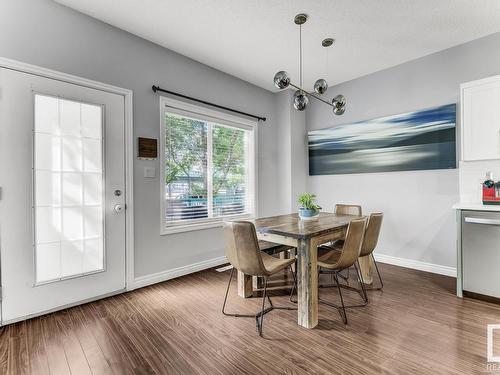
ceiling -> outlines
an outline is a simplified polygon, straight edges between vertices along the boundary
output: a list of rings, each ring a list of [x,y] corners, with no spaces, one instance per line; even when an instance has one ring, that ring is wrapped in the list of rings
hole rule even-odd
[[[289,72],[294,83],[298,83],[298,26],[292,22],[296,13],[305,12],[310,16],[303,28],[304,72],[304,87],[310,90],[316,78],[325,78],[331,85],[349,80],[500,31],[500,0],[308,0],[70,0],[54,0],[60,3],[215,68],[272,91],[276,91],[272,82],[275,71],[284,70]],[[333,37],[337,41],[332,47],[324,48],[320,42],[326,37]]]

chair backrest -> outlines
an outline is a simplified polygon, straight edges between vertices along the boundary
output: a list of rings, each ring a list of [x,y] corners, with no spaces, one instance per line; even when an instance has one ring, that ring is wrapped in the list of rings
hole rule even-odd
[[[360,205],[352,205],[340,204],[336,204],[335,207],[335,214],[342,215],[356,215],[361,216],[362,214],[362,209]]]
[[[361,251],[360,256],[366,256],[372,253],[376,247],[378,242],[382,222],[383,218],[383,213],[372,213],[369,217],[365,233],[365,235]]]
[[[365,233],[367,218],[358,219],[351,221],[348,227],[344,243],[341,254],[336,265],[336,268],[341,269],[347,268],[353,265],[359,257]]]
[[[264,266],[257,239],[255,227],[252,223],[244,221],[233,221],[223,223],[225,254],[228,260],[235,268],[248,275],[265,275],[267,271]]]

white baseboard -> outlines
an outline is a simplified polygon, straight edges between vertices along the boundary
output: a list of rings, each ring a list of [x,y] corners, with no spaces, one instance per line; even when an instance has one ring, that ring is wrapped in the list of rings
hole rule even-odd
[[[148,275],[137,277],[134,280],[133,285],[129,286],[128,290],[131,290],[143,287],[175,278],[206,269],[218,266],[222,264],[227,263],[227,258],[224,256],[219,257],[184,266]]]
[[[180,267],[156,273],[135,278],[133,285],[129,286],[128,290],[132,290],[168,280],[206,269],[218,266],[227,263],[227,260],[225,256],[215,258],[211,259],[185,266]],[[381,254],[374,254],[377,262],[385,263],[407,268],[419,270],[453,277],[456,277],[456,268],[445,266],[414,260]]]
[[[444,266],[425,262],[409,259],[396,257],[382,254],[378,254],[374,253],[375,258],[377,262],[385,263],[407,268],[409,268],[424,271],[439,274],[454,277],[458,276],[455,267]]]

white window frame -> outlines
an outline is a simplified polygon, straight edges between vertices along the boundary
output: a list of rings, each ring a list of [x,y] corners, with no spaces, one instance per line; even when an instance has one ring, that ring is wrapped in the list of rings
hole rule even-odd
[[[258,196],[258,175],[257,171],[258,167],[257,153],[258,141],[258,130],[257,121],[229,114],[224,112],[166,97],[160,96],[160,178],[161,209],[160,216],[160,235],[167,235],[176,233],[213,228],[222,226],[223,221],[239,219],[252,219],[257,217]],[[189,117],[195,117],[198,119],[246,130],[248,131],[248,140],[249,144],[248,151],[249,170],[248,177],[249,181],[247,185],[249,190],[247,198],[253,196],[253,200],[249,207],[249,213],[213,218],[186,220],[168,223],[165,213],[166,208],[165,169],[165,126],[164,115],[165,111],[172,113]]]

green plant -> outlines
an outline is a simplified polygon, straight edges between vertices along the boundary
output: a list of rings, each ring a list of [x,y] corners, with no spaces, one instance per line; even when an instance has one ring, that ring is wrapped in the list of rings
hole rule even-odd
[[[305,193],[301,194],[298,198],[298,202],[302,208],[310,210],[314,210],[317,211],[321,209],[322,208],[318,205],[314,203],[316,196],[315,194]]]

